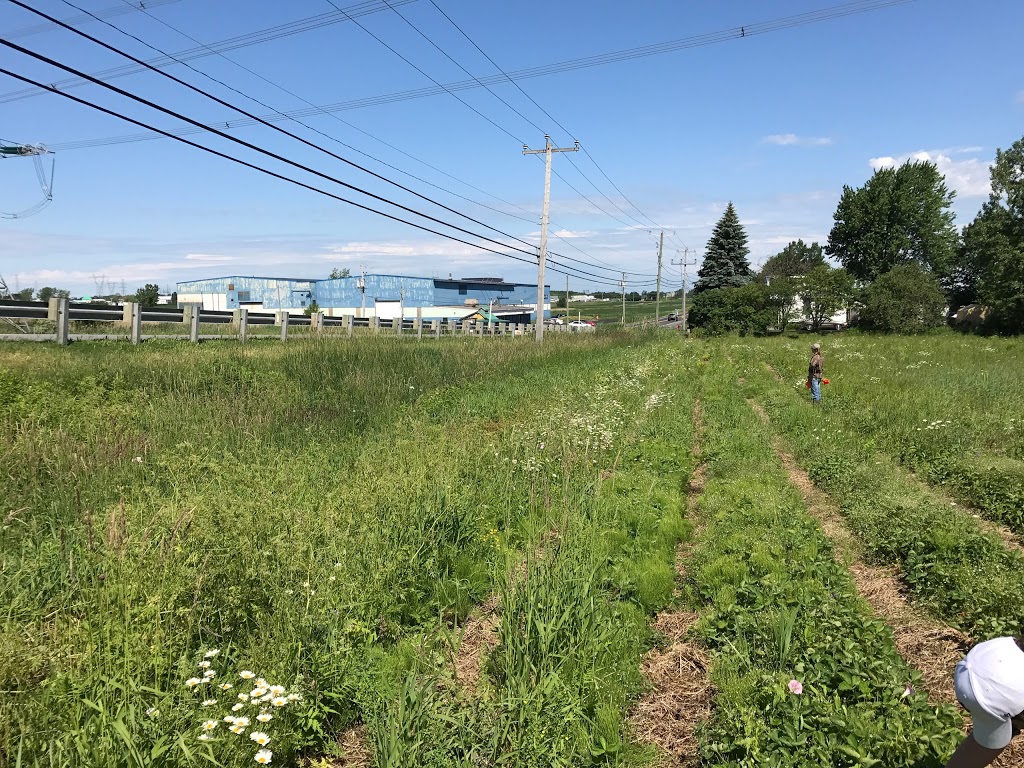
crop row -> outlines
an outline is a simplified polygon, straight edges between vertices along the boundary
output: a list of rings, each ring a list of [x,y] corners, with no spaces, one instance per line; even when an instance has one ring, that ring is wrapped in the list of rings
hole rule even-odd
[[[554,467],[564,481],[545,490],[545,523],[524,563],[511,562],[500,588],[496,645],[487,655],[481,680],[468,691],[451,680],[444,648],[422,643],[408,678],[369,722],[380,764],[414,766],[497,764],[540,766],[638,764],[645,751],[630,743],[623,719],[627,706],[643,686],[638,662],[648,640],[648,616],[671,598],[675,576],[673,565],[675,545],[685,533],[680,489],[689,473],[690,422],[686,391],[667,392],[665,381],[692,366],[680,353],[662,349],[652,365],[650,350],[639,352],[593,380],[585,403],[566,399],[549,405],[512,437],[520,446],[517,460],[529,467],[541,462],[548,475]]]
[[[954,337],[872,340],[860,336],[827,343],[827,369],[833,383],[826,395],[847,431],[863,440],[874,440],[877,446],[932,483],[947,487],[961,500],[979,509],[982,513],[1024,536],[1024,388],[1017,372],[1024,363],[1018,346],[1005,340]],[[754,342],[752,348],[797,388],[802,387],[805,354],[803,344]]]
[[[901,580],[917,602],[951,625],[961,628],[978,640],[1019,632],[1024,623],[1024,606],[1018,597],[1024,593],[1024,557],[1007,547],[999,537],[982,530],[971,513],[943,502],[907,478],[905,471],[874,446],[847,428],[841,406],[835,403],[816,409],[776,382],[747,350],[733,349],[739,363],[746,363],[747,391],[758,399],[816,484],[835,498],[850,528],[864,543],[865,555],[875,562],[897,566]]]
[[[809,514],[774,454],[769,433],[745,403],[729,365],[711,370],[704,391],[706,483],[698,504],[701,526],[690,567],[692,597],[701,616],[696,633],[714,651],[713,678],[716,688],[713,716],[699,734],[702,764],[710,766],[937,766],[953,751],[959,737],[960,718],[952,707],[932,707],[920,686],[920,675],[898,655],[891,632],[857,595],[850,573],[836,561],[832,545]]]

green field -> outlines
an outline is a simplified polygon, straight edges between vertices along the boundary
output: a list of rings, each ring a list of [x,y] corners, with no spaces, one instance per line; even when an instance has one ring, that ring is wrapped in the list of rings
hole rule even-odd
[[[616,331],[549,337],[539,350],[529,339],[446,339],[419,344],[387,337],[325,338],[254,344],[169,342],[0,345],[0,458],[5,486],[0,545],[4,615],[0,633],[0,759],[21,766],[250,766],[258,756],[284,766],[727,766],[941,766],[961,736],[963,715],[904,642],[914,631],[862,593],[859,568],[884,570],[931,628],[974,640],[1023,631],[1024,458],[1022,342],[944,335],[914,339],[839,335],[825,339],[826,401],[817,409],[807,402],[805,341],[782,338],[699,340]],[[781,445],[811,477],[814,493],[831,499],[859,549],[846,552],[808,505],[782,458]],[[700,707],[683,707],[680,729],[666,715],[696,682],[706,690]],[[672,660],[684,651],[704,660],[686,671]],[[637,303],[627,321],[653,314],[654,303]]]
[[[617,323],[621,322],[622,316],[622,302],[614,300],[608,301],[582,302],[571,302],[568,310],[556,308],[551,309],[552,314],[567,314],[569,320],[581,319],[586,320],[600,320],[604,323],[610,321]],[[652,301],[631,302],[627,301],[625,305],[625,318],[627,324],[645,321],[654,321],[656,314],[656,303]],[[665,318],[672,310],[677,312],[681,309],[680,300],[672,299],[663,299],[661,303],[661,316]]]

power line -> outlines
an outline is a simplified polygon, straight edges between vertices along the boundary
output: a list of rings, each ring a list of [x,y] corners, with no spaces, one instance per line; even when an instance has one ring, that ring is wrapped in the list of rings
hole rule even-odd
[[[177,60],[190,60],[211,55],[210,48],[222,52],[229,51],[313,30],[362,16],[387,10],[383,0],[365,0],[360,3],[347,7],[347,13],[337,12],[324,13],[218,41],[210,45],[181,51],[176,54]],[[145,71],[136,65],[122,65],[90,73],[96,77],[105,81]],[[36,96],[46,90],[24,89],[0,95],[0,103]],[[89,81],[82,78],[67,78],[50,84],[60,89],[76,87]],[[167,66],[175,62],[173,58],[161,57],[147,62],[156,66]],[[417,0],[391,0],[392,4],[403,5]]]
[[[400,217],[327,191],[220,151],[172,134],[170,132],[115,111],[1,67],[0,72],[24,83],[46,89],[65,98],[148,130],[157,132],[185,144],[259,172],[375,214],[471,247],[532,265],[534,260],[499,251]],[[5,40],[0,40],[1,44],[63,70],[80,76],[89,77],[77,70]],[[191,119],[111,85],[96,81],[99,85],[158,110],[187,121]],[[336,181],[325,175],[302,166],[274,153],[230,136],[219,134],[225,138],[284,162],[291,164],[325,178]],[[555,271],[577,277],[588,277],[592,280],[613,284],[605,276],[589,273],[557,263],[565,269]],[[511,247],[499,242],[461,229],[474,237],[506,247]],[[453,229],[458,228],[439,220],[434,220]],[[511,249],[532,255],[512,246]],[[387,203],[401,207],[390,201],[383,199]]]
[[[407,191],[411,194],[480,225],[498,232],[504,236],[531,248],[531,244],[503,230],[480,221],[459,211],[420,194],[416,191],[337,155],[284,129],[277,126],[267,124],[268,127],[281,132],[306,144],[338,160],[370,174],[397,187]],[[197,87],[142,62],[146,69],[150,69],[165,77],[190,89],[208,97],[229,108],[251,118],[256,118],[249,113],[235,105],[229,103]],[[267,104],[215,78],[192,67],[186,62],[182,62],[184,66],[244,97],[249,98],[263,105],[267,109],[274,109]],[[116,47],[108,44],[78,30],[69,30],[105,48],[120,54],[134,61],[140,60]],[[162,50],[102,19],[96,19],[120,33],[138,42],[163,54]],[[9,0],[13,3],[49,20],[49,22],[62,27],[67,27],[65,24],[43,12],[26,5],[18,0]],[[562,257],[568,260],[583,264],[600,270],[602,267],[580,259],[575,259],[568,257]],[[61,0],[70,6],[89,15],[89,12],[79,7],[69,0]],[[326,134],[299,121],[296,122],[328,138],[332,138]],[[428,217],[437,222],[452,226],[439,220]],[[461,230],[469,233],[469,230],[453,227]],[[398,205],[404,210],[414,211]],[[384,199],[376,198],[383,201]]]
[[[74,26],[85,23],[97,18],[108,18],[138,11],[146,12],[150,9],[172,3],[179,2],[179,0],[136,0],[135,4],[127,0],[122,0],[123,4],[102,9],[92,13],[69,17],[62,20],[68,24]],[[2,34],[4,38],[9,40],[33,35],[53,29],[53,24],[44,23],[26,27]]]
[[[491,84],[537,77],[709,45],[797,27],[907,3],[915,0],[859,0],[842,6],[719,31],[655,44],[508,72],[504,75],[495,75],[386,94],[286,112],[289,117],[306,117],[325,112],[338,112],[476,88],[484,83]],[[151,139],[146,133],[65,144],[59,147],[64,150]],[[238,121],[237,128],[252,124],[252,122]],[[390,0],[393,5],[414,0]],[[0,104],[4,101],[7,95],[0,95]]]
[[[532,245],[524,240],[494,227],[424,195],[352,161],[345,158],[278,126],[259,119],[247,111],[151,65],[145,64],[146,68],[218,103],[251,118],[255,118],[262,124],[294,139],[329,156],[459,216],[500,234],[527,245]],[[48,15],[29,6],[19,0],[8,0],[16,5],[51,21],[111,51],[138,63],[144,63],[135,57],[88,34],[54,19]],[[181,62],[189,69],[200,74],[244,97],[257,102],[266,108],[274,108],[193,67],[189,63]],[[104,20],[99,20],[106,25],[148,47],[161,53],[160,49]],[[300,121],[294,121],[330,139],[330,137]],[[62,0],[66,4],[79,10],[83,10],[69,0]]]

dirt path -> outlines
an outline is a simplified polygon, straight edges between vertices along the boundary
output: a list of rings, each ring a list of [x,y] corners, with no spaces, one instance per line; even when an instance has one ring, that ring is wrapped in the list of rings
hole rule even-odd
[[[971,646],[967,635],[925,615],[909,604],[900,587],[895,569],[873,566],[862,562],[860,543],[853,533],[847,528],[833,499],[818,489],[776,435],[773,441],[775,450],[793,485],[798,489],[809,511],[819,520],[826,535],[833,542],[837,555],[850,571],[859,594],[891,629],[897,649],[907,663],[921,672],[926,691],[932,704],[957,704],[951,675],[955,666]],[[995,768],[1020,768],[1024,763],[1024,743],[1019,739],[992,764]],[[749,405],[766,424],[770,420],[758,402],[748,399]]]
[[[710,661],[706,652],[695,643],[688,641],[687,636],[700,617],[695,612],[666,610],[657,614],[652,624],[653,629],[666,638],[666,646],[650,650],[642,659],[642,671],[652,687],[639,701],[630,718],[634,734],[639,741],[657,746],[661,754],[660,766],[698,766],[698,755],[695,731],[710,716],[712,689],[708,674]],[[687,516],[696,524],[692,535],[677,547],[675,565],[679,582],[685,580],[693,544],[699,530],[698,499],[704,487],[705,465],[700,459],[703,424],[701,405],[698,399],[693,410],[694,436],[693,454],[698,460],[689,482],[687,498]]]

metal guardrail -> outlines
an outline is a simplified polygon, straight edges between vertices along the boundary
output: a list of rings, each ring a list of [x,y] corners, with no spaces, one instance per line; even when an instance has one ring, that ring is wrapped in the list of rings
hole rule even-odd
[[[25,320],[48,320],[55,323],[53,333],[16,333],[0,334],[0,340],[37,341],[55,341],[60,344],[81,340],[129,340],[133,343],[154,339],[201,341],[219,339],[233,339],[244,342],[251,338],[278,338],[288,340],[290,327],[304,328],[317,335],[327,329],[340,329],[350,336],[359,328],[376,334],[388,332],[398,336],[438,338],[444,335],[505,336],[529,335],[535,329],[533,324],[476,321],[424,320],[420,317],[405,319],[360,318],[350,315],[335,317],[319,312],[310,316],[248,311],[244,308],[231,311],[204,310],[198,305],[187,305],[180,308],[143,306],[127,301],[122,307],[98,306],[94,304],[72,303],[67,299],[54,297],[48,302],[0,301],[0,319]],[[69,333],[72,320],[116,324],[125,329],[120,333]],[[181,324],[188,328],[188,334],[143,334],[143,323]],[[220,324],[232,327],[230,334],[201,334],[199,326],[203,325]],[[248,334],[251,326],[278,326],[280,334]]]

